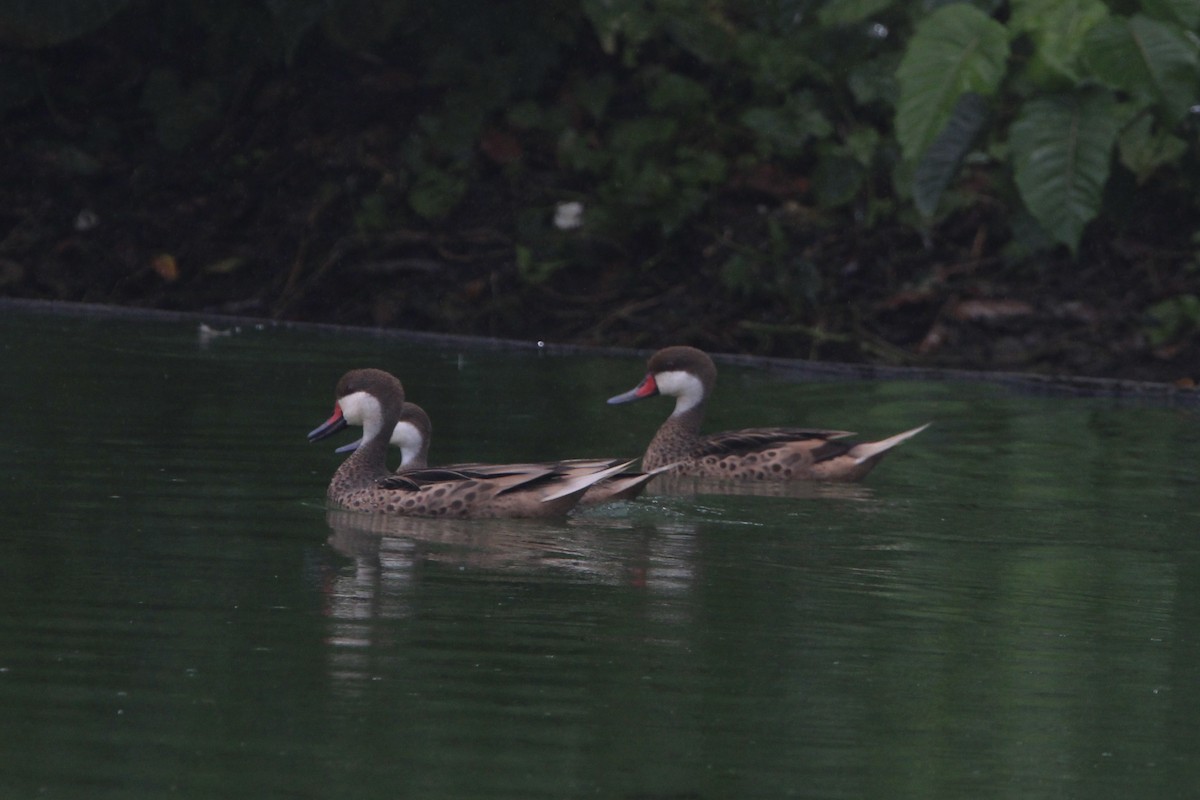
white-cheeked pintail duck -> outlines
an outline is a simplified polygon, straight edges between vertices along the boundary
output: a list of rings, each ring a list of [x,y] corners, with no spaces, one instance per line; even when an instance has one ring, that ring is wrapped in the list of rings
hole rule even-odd
[[[426,411],[419,405],[406,401],[401,414],[390,439],[390,444],[401,451],[401,461],[396,472],[401,473],[411,470],[429,468],[429,452],[432,436],[432,422]],[[628,464],[617,459],[569,459],[555,462],[516,464],[499,464],[465,463],[441,466],[439,469],[497,476],[511,473],[515,470],[548,469],[573,472],[582,475],[615,466],[619,463]],[[588,506],[636,498],[643,490],[647,482],[658,473],[650,472],[623,471],[589,486],[579,503]],[[355,451],[361,444],[362,439],[336,449],[340,453]]]
[[[717,379],[716,365],[706,353],[688,346],[673,346],[658,351],[649,359],[647,375],[634,389],[608,399],[609,404],[625,403],[661,394],[677,398],[673,412],[656,433],[643,456],[642,469],[648,471],[674,464],[665,471],[675,474],[715,478],[782,481],[795,480],[857,481],[866,475],[888,450],[926,429],[927,424],[876,442],[856,443],[842,440],[851,432],[789,427],[753,428],[704,435],[700,434],[706,403]]]
[[[330,503],[346,509],[410,516],[473,518],[562,516],[575,506],[589,486],[627,468],[628,462],[586,471],[556,469],[550,465],[528,465],[499,474],[479,470],[411,469],[398,474],[388,472],[386,461],[388,443],[404,411],[404,393],[401,383],[389,373],[375,369],[360,369],[347,372],[337,384],[334,411],[327,421],[307,435],[310,441],[320,440],[351,424],[363,427],[362,443],[335,472],[326,494]]]

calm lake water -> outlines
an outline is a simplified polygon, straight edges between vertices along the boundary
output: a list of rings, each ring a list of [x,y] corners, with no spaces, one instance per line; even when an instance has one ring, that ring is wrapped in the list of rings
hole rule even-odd
[[[0,317],[0,359],[5,415],[0,463],[6,520],[0,531],[0,798],[608,798],[654,800],[777,798],[1194,798],[1200,778],[1200,425],[1196,406],[1038,395],[982,383],[801,381],[779,372],[723,367],[708,427],[793,424],[850,429],[875,439],[930,420],[934,426],[890,455],[862,486],[800,489],[776,496],[664,493],[579,514],[561,523],[392,521],[326,512],[322,497],[343,440],[308,445],[304,435],[330,414],[335,380],[349,367],[375,366],[395,372],[435,419],[434,461],[638,455],[669,408],[666,399],[610,408],[603,401],[641,379],[643,359],[407,343],[370,334],[246,327],[205,342],[196,323],[36,315],[7,309]]]

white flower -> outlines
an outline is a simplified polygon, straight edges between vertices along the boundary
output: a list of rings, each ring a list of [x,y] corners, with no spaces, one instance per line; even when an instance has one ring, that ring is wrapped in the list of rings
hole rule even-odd
[[[559,204],[556,208],[554,218],[554,225],[561,230],[572,230],[580,228],[583,224],[584,205],[580,202],[572,201]]]

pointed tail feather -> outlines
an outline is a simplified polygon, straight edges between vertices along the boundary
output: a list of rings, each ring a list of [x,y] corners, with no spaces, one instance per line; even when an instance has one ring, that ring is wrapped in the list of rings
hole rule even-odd
[[[647,472],[623,472],[599,482],[587,490],[580,502],[583,505],[594,506],[622,500],[631,500],[640,495],[649,481],[659,474],[675,467],[677,462],[672,463]]]
[[[613,488],[610,498],[615,499],[631,499],[637,496],[651,479],[660,474],[676,467],[681,462],[672,462],[655,469],[643,472],[635,472],[624,475],[618,475],[608,480],[606,486],[611,484]]]
[[[585,490],[593,484],[628,468],[636,459],[625,462],[619,463],[611,467],[571,478],[565,481],[560,489],[540,499],[543,503],[558,499],[565,496]]]
[[[854,446],[849,452],[855,459],[855,463],[860,464],[883,453],[925,430],[931,423],[926,424],[879,441],[863,443]]]
[[[654,476],[648,473],[637,472],[626,474],[620,474],[604,480],[588,488],[580,503],[588,505],[596,505],[624,500],[631,500],[641,494],[646,483]]]

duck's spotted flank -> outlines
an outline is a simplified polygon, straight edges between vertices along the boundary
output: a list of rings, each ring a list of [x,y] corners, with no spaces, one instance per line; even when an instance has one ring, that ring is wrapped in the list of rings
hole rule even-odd
[[[693,347],[675,346],[660,350],[649,359],[646,376],[634,389],[610,398],[608,404],[621,404],[662,394],[676,398],[675,410],[659,429],[644,454],[642,468],[647,471],[663,468],[670,473],[702,477],[773,481],[806,480],[855,481],[865,476],[888,450],[926,429],[927,424],[876,442],[856,443],[844,440],[851,432],[791,427],[755,428],[702,435],[700,431],[708,398],[716,382],[717,369],[709,355]]]

